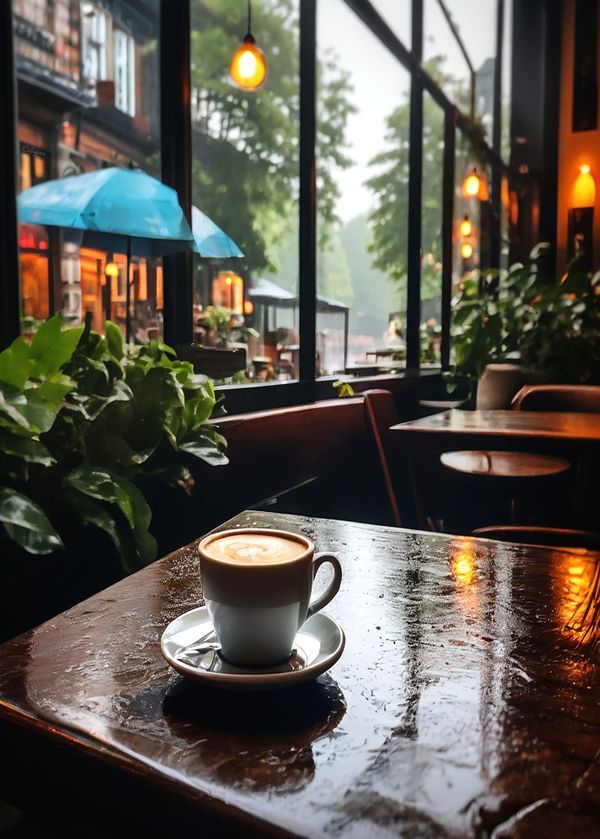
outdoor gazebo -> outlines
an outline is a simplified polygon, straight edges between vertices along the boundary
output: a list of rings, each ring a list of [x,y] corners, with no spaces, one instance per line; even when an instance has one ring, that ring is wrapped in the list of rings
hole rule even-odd
[[[248,293],[249,298],[257,308],[257,317],[263,329],[268,332],[270,322],[276,309],[292,309],[293,326],[296,328],[298,304],[298,296],[272,281],[263,277],[259,277],[254,282]],[[349,324],[349,307],[342,302],[317,294],[316,301],[316,309],[318,313],[342,314],[344,321],[344,369],[347,364],[348,336]]]

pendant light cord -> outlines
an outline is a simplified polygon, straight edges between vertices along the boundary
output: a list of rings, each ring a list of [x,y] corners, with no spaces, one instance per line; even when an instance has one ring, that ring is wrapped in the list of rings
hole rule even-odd
[[[251,0],[248,0],[248,33],[251,33]]]

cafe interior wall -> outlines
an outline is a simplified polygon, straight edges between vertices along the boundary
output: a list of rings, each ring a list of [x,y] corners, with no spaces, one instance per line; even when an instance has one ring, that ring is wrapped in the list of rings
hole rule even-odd
[[[571,206],[573,186],[579,171],[578,167],[582,164],[589,164],[597,186],[594,213],[593,249],[594,257],[594,267],[600,266],[600,104],[596,130],[574,132],[572,128],[573,122],[573,86],[575,57],[575,14],[576,0],[565,0],[563,7],[561,65],[561,87],[559,129],[557,247],[557,265],[559,274],[563,272],[567,262],[568,214]],[[598,51],[600,56],[600,8],[597,15],[598,29],[597,35]],[[598,90],[600,90],[600,57],[597,62]]]

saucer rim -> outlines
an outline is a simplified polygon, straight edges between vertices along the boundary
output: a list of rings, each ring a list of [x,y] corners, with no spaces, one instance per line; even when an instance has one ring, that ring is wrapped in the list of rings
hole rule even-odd
[[[180,674],[214,686],[224,686],[245,688],[279,686],[301,682],[317,677],[331,668],[340,658],[345,648],[346,637],[342,628],[333,618],[323,611],[316,613],[313,617],[320,616],[334,625],[339,637],[335,649],[321,660],[299,670],[292,670],[284,672],[266,673],[258,669],[249,669],[249,673],[226,673],[204,670],[177,660],[166,649],[165,637],[170,627],[178,620],[194,612],[203,612],[208,616],[207,606],[203,605],[186,611],[177,616],[167,624],[161,635],[160,644],[162,655],[170,666]],[[301,626],[298,632],[303,631]]]

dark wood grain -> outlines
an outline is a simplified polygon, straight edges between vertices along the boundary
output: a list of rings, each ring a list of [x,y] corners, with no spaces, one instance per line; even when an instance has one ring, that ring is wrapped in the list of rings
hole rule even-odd
[[[33,806],[39,800],[51,801],[55,812],[86,811],[111,823],[114,836],[124,824],[134,836],[146,831],[170,836],[194,827],[194,835],[295,834],[305,836],[487,836],[598,836],[600,797],[600,669],[595,652],[599,632],[584,607],[597,603],[599,554],[552,550],[342,522],[247,512],[223,526],[255,525],[300,531],[313,539],[318,548],[337,551],[345,571],[341,591],[327,610],[347,631],[347,650],[331,672],[312,683],[272,694],[241,694],[211,691],[187,684],[165,662],[159,650],[160,633],[171,619],[202,601],[194,543],[0,648],[0,735],[2,739],[2,779]]]

